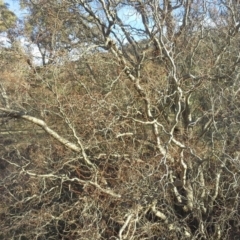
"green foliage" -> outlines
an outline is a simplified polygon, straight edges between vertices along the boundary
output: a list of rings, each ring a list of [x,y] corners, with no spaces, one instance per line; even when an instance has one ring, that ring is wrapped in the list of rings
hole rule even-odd
[[[13,27],[14,27],[17,19],[16,15],[11,11],[8,9],[6,4],[1,0],[0,3],[0,33],[3,32],[4,32]]]

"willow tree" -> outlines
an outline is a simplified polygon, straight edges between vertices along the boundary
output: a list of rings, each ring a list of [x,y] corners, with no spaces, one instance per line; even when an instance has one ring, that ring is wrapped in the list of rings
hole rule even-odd
[[[28,133],[33,142],[17,142],[6,148],[2,158],[4,168],[12,170],[3,180],[5,194],[2,201],[5,202],[4,213],[11,226],[4,224],[3,236],[11,236],[41,239],[112,239],[232,239],[239,236],[239,154],[238,150],[239,140],[239,55],[238,51],[240,21],[238,1],[139,1],[100,0],[88,1],[25,1],[24,5],[29,8],[29,37],[50,60],[40,71],[29,72],[26,77],[29,84],[25,95],[19,95],[12,107],[3,102],[1,109],[3,119],[9,119],[7,125],[15,118],[20,126],[36,126],[34,130]],[[12,99],[11,87],[4,89],[5,96]],[[66,61],[74,51],[77,55],[74,61]],[[11,179],[20,178],[21,186]],[[25,111],[20,111],[14,106],[22,107]]]

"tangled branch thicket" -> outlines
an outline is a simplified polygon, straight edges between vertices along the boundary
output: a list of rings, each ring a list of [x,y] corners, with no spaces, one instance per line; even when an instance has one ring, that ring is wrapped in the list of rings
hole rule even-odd
[[[25,0],[24,5],[29,11],[28,22],[32,27],[26,26],[26,34],[40,50],[43,64],[40,68],[29,63],[29,56],[22,52],[17,60],[14,55],[20,51],[18,45],[1,49],[1,99],[0,114],[1,118],[0,143],[0,220],[1,228],[0,239],[120,239],[157,239],[240,239],[240,208],[239,203],[240,183],[239,118],[240,114],[239,83],[239,30],[240,24],[239,3],[234,1],[200,1],[95,1],[39,1],[35,4]],[[68,52],[78,51],[79,56],[77,60],[68,59]]]

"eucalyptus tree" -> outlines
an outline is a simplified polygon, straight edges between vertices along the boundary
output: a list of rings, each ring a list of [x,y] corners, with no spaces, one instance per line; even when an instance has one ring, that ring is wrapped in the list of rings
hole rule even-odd
[[[10,11],[5,3],[1,0],[0,3],[0,33],[4,32],[13,27],[14,27],[15,24],[17,19],[16,15],[11,11]]]

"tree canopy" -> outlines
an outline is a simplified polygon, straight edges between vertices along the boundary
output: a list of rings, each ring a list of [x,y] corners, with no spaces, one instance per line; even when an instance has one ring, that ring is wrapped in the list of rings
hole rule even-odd
[[[16,22],[17,17],[16,16],[13,12],[9,10],[6,4],[1,0],[0,3],[0,33],[4,32],[8,29],[14,27],[14,26]]]

